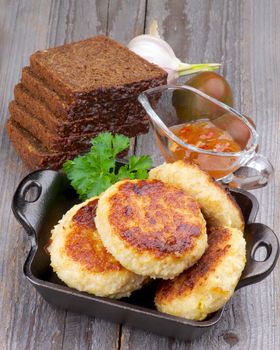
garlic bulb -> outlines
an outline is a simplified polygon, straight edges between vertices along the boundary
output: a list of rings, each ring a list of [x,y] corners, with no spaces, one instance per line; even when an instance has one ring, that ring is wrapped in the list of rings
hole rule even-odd
[[[177,58],[172,48],[167,42],[160,38],[158,34],[154,35],[148,34],[144,34],[136,37],[131,40],[128,45],[128,48],[134,52],[150,62],[155,64],[159,66],[163,69],[168,72],[168,82],[170,82],[179,76],[190,74],[197,72],[215,70],[219,68],[220,64],[215,63],[197,64],[190,64],[182,62],[181,60]]]

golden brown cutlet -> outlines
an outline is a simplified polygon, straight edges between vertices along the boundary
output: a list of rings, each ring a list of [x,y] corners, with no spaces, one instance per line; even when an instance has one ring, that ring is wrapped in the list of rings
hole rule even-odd
[[[69,286],[79,290],[84,291],[100,296],[105,296],[117,298],[129,295],[132,291],[141,287],[144,278],[126,270],[105,248],[101,240],[95,225],[94,220],[98,198],[94,198],[75,206],[67,212],[59,223],[52,232],[51,243],[48,249],[51,256],[51,265],[59,278]]]
[[[225,227],[209,228],[208,241],[209,246],[200,260],[193,266],[172,280],[168,281],[162,281],[157,289],[155,299],[155,304],[160,311],[174,315],[184,317],[189,319],[202,320],[210,313],[215,311],[222,307],[232,294],[239,280],[246,261],[245,242],[242,232],[237,229]]]
[[[228,226],[242,230],[244,229],[244,221],[242,213],[240,209],[233,198],[222,185],[218,183],[207,173],[202,170],[195,164],[189,161],[180,160],[173,163],[165,163],[153,169],[149,172],[149,178],[159,180],[176,186],[185,190],[197,201],[201,208],[203,214],[209,226]]]
[[[206,249],[207,242],[205,222],[197,203],[183,190],[156,180],[124,180],[112,186],[101,196],[97,210],[96,223],[102,240],[105,246],[123,266],[136,273],[153,277],[171,278],[196,262]]]

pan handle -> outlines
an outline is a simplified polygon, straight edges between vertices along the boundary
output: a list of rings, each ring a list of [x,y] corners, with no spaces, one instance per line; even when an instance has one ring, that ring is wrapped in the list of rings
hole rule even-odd
[[[257,223],[252,223],[247,225],[245,231],[246,240],[247,262],[239,283],[236,289],[242,288],[247,285],[256,283],[262,280],[268,276],[274,268],[278,259],[279,255],[279,242],[277,237],[275,233],[267,226],[263,224]],[[265,258],[261,261],[256,260],[256,251],[261,247],[266,248],[266,254]]]
[[[59,186],[59,180],[62,176],[58,172],[51,170],[41,170],[30,173],[22,180],[18,186],[13,197],[12,204],[12,210],[16,218],[24,228],[30,238],[32,244],[36,244],[36,232],[41,222],[41,215],[42,209],[48,205],[48,196],[50,187],[56,184]],[[28,199],[28,195],[31,195],[31,189],[33,193],[32,199]]]

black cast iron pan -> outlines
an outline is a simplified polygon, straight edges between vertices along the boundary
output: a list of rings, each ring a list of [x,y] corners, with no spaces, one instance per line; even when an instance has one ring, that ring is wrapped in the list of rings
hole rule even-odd
[[[106,319],[112,321],[126,324],[165,336],[173,337],[185,340],[191,340],[198,337],[205,331],[216,324],[223,314],[224,308],[212,314],[204,321],[192,321],[158,312],[154,307],[153,300],[155,282],[139,291],[133,293],[131,297],[119,300],[97,297],[69,288],[59,280],[50,267],[50,259],[45,249],[50,237],[50,231],[66,211],[79,201],[75,192],[71,187],[66,177],[58,172],[50,170],[34,171],[23,179],[19,185],[14,195],[12,207],[15,216],[30,237],[31,249],[24,265],[24,274],[46,301],[59,307],[76,312]],[[258,202],[252,194],[239,190],[230,190],[242,211],[246,222],[245,237],[247,244],[247,264],[236,289],[261,281],[272,271],[277,261],[279,253],[279,244],[275,233],[268,227],[262,224],[254,222],[258,209]],[[256,250],[261,246],[266,248],[266,258],[260,262],[254,259]],[[33,198],[27,200],[29,192],[33,192]]]

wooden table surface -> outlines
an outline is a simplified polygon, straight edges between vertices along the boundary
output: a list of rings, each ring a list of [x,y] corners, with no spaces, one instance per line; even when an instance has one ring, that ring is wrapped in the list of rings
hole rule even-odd
[[[235,106],[255,120],[260,136],[260,149],[275,165],[275,178],[269,186],[254,192],[261,203],[257,221],[267,224],[277,232],[280,226],[279,213],[279,198],[280,194],[279,179],[280,161],[279,157],[280,103],[280,0],[202,0],[174,1],[152,0],[83,0],[79,1],[37,0],[0,0],[0,131],[1,135],[0,172],[0,186],[1,190],[0,213],[1,230],[0,235],[0,349],[109,349],[243,349],[261,350],[280,349],[280,268],[278,264],[272,274],[262,282],[245,288],[237,292],[227,306],[222,319],[216,327],[192,344],[159,336],[128,327],[57,309],[46,303],[23,276],[22,268],[29,249],[29,242],[23,230],[14,218],[10,208],[12,195],[18,183],[28,172],[11,146],[5,130],[5,122],[8,117],[8,103],[13,99],[13,87],[19,80],[22,67],[28,64],[29,55],[34,51],[78,40],[100,33],[106,34],[124,43],[146,30],[154,18],[158,21],[161,34],[172,46],[179,57],[190,62],[222,62],[221,72],[228,80],[234,91]],[[152,134],[138,137],[133,148],[136,153],[151,153],[156,164],[160,162],[161,158],[154,144]]]

